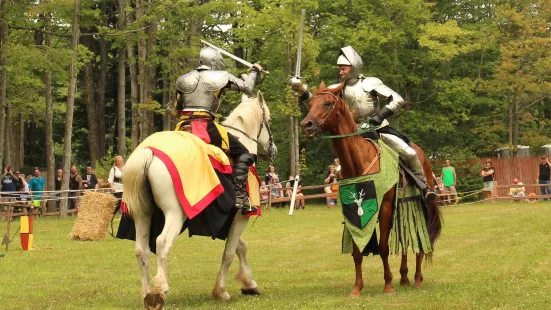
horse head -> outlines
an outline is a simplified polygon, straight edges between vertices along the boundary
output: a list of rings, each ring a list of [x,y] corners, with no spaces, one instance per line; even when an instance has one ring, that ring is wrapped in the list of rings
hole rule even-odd
[[[328,131],[334,134],[339,126],[339,115],[343,115],[346,106],[340,95],[340,93],[344,86],[344,82],[335,88],[327,88],[324,82],[322,81],[317,92],[312,97],[310,101],[309,110],[308,114],[301,123],[303,134],[308,138],[315,138],[320,131]]]
[[[242,95],[242,101],[222,124],[233,134],[240,138],[240,140],[251,153],[267,156],[273,161],[277,153],[277,148],[274,143],[273,136],[270,127],[270,112],[262,94],[259,90],[256,97],[249,97],[246,95]]]

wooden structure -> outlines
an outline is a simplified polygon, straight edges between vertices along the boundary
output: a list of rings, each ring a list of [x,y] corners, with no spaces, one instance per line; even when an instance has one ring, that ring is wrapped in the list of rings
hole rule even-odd
[[[331,197],[337,196],[338,194],[337,192],[327,193],[324,192],[311,194],[305,194],[304,191],[309,191],[317,189],[322,189],[328,186],[332,186],[332,184],[323,184],[325,185],[302,186],[301,190],[304,196],[299,198],[304,200],[311,199],[315,199]],[[264,187],[266,187],[269,191],[267,199],[261,200],[261,204],[266,204],[266,208],[271,208],[272,204],[275,203],[290,202],[292,198],[286,196],[278,198],[273,198],[271,194],[271,190],[276,190],[285,192],[288,191],[292,191],[292,187],[288,187],[272,189],[270,184]]]

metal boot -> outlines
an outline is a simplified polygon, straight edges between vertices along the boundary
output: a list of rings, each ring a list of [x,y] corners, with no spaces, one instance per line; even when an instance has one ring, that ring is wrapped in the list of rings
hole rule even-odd
[[[257,208],[251,205],[246,188],[247,179],[250,165],[254,164],[256,159],[256,155],[247,153],[248,154],[243,154],[238,157],[234,165],[234,180],[236,195],[236,207],[241,210],[241,214],[245,215],[252,212],[256,212]]]

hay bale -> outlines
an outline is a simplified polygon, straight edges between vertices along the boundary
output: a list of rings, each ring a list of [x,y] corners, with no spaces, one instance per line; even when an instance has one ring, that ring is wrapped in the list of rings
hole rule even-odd
[[[112,218],[118,200],[112,196],[114,195],[90,191],[86,191],[80,203],[78,215],[71,234],[69,235],[71,239],[76,240],[90,241],[99,240],[104,240],[107,234],[108,227]]]

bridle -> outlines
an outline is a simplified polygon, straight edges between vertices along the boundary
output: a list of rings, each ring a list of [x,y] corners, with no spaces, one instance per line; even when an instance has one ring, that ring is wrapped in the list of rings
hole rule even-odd
[[[328,95],[332,96],[335,100],[330,110],[329,110],[318,124],[317,127],[318,132],[321,132],[321,128],[322,126],[333,111],[338,103],[339,103],[340,98],[331,92],[325,91],[323,92],[318,93],[312,98],[315,98],[321,95]],[[337,123],[338,125],[338,121],[340,114],[337,110]]]
[[[326,91],[315,94],[314,98],[320,95],[328,95],[332,96],[335,100],[331,108],[317,125],[317,131],[321,133],[321,128],[324,123],[335,108],[337,104],[342,99],[331,92]],[[376,154],[365,170],[363,171],[362,175],[366,175],[376,163],[379,158],[380,158],[381,154],[381,149],[372,139],[366,139],[372,143],[376,150]],[[343,138],[347,137],[360,135],[361,133],[370,131],[372,130],[365,130],[363,131],[359,131],[355,133],[339,135],[325,136],[322,138],[328,139]],[[339,123],[339,118],[340,114],[337,109],[337,116],[336,127]]]
[[[271,131],[270,127],[268,123],[265,119],[266,112],[263,104],[259,100],[259,104],[261,108],[262,114],[262,121],[257,134],[256,139],[252,137],[247,133],[242,130],[232,126],[228,125],[223,125],[224,127],[235,130],[235,131],[239,132],[257,144],[258,147],[264,149],[263,145],[260,144],[258,140],[262,132],[262,130],[265,126],[269,136],[268,143],[269,144],[266,156],[269,156],[271,162],[275,161],[275,151],[273,147],[273,135]]]

